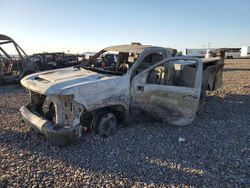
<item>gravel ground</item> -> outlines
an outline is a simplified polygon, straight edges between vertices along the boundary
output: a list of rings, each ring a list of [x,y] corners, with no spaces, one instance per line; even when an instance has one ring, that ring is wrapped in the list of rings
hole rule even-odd
[[[28,102],[28,93],[19,86],[0,86],[0,187],[8,186],[19,187],[58,187],[69,186],[76,187],[85,185],[94,187],[105,185],[112,187],[129,187],[133,185],[137,187],[147,186],[152,187],[159,186],[202,187],[250,187],[250,181],[250,114],[250,60],[227,60],[224,73],[224,87],[214,92],[208,93],[206,104],[199,112],[194,122],[185,128],[179,128],[157,123],[135,123],[119,130],[117,134],[105,139],[89,134],[72,144],[62,148],[55,147],[48,144],[43,136],[30,130],[26,125],[21,122],[18,110],[20,106]],[[186,140],[182,142],[177,142],[180,137]]]

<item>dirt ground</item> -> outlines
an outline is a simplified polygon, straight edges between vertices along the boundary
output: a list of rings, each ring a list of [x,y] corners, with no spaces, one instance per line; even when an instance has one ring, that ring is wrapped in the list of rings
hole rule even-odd
[[[28,94],[23,88],[17,85],[0,87],[0,188],[5,186],[22,187],[68,187],[89,186],[128,187],[132,186],[139,187],[171,187],[187,187],[191,186],[198,187],[250,187],[250,60],[226,60],[223,74],[224,86],[220,89],[214,92],[207,93],[206,103],[198,113],[195,121],[185,128],[174,127],[158,123],[134,123],[125,128],[121,128],[115,135],[105,139],[89,134],[72,144],[61,148],[49,145],[43,136],[29,129],[20,119],[19,108],[29,101]],[[177,142],[180,137],[186,140],[182,142]]]

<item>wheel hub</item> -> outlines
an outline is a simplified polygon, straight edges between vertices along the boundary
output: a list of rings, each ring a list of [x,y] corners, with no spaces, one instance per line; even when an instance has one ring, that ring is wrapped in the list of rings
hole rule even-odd
[[[100,122],[99,131],[100,135],[104,137],[106,137],[110,135],[114,134],[117,124],[117,121],[115,115],[112,113],[108,113],[104,115]]]

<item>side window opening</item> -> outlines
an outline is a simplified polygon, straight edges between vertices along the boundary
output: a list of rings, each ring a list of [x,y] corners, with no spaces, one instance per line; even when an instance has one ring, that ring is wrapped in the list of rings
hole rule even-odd
[[[105,52],[100,55],[100,56],[93,60],[92,59],[92,64],[89,65],[92,67],[97,67],[103,69],[103,70],[114,71],[124,74],[125,73],[133,66],[134,62],[138,59],[139,55],[138,53],[123,52],[109,51],[105,51]]]
[[[116,70],[121,72],[125,73],[133,66],[134,62],[138,59],[139,55],[140,54],[132,53],[127,53],[119,52],[116,65]]]
[[[196,74],[197,70],[197,66],[189,65],[182,65],[180,71],[179,70],[178,82],[178,86],[189,87],[190,87],[194,88],[195,86]]]
[[[164,59],[163,54],[159,53],[152,53],[148,55],[141,61],[141,62],[139,66],[137,67],[135,71],[136,71],[136,75],[148,68],[158,62]]]
[[[165,85],[172,86],[189,87],[194,88],[195,86],[196,75],[197,69],[197,63],[195,62],[186,62],[182,61],[180,62],[173,62],[162,64],[156,67],[152,70],[149,73],[147,80],[147,84],[152,84]]]

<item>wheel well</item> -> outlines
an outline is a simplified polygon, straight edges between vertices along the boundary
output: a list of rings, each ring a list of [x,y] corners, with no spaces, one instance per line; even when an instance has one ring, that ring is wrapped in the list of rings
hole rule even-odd
[[[90,130],[91,126],[91,123],[93,119],[93,113],[91,112],[85,112],[87,113],[83,113],[80,118],[80,124],[84,127],[86,127],[86,129]]]
[[[81,124],[88,129],[90,129],[92,120],[93,120],[95,114],[101,111],[108,110],[106,111],[110,111],[114,113],[119,123],[126,124],[127,124],[127,113],[125,107],[124,107],[121,105],[115,105],[113,106],[109,106],[97,109],[93,111],[83,113],[81,116],[80,121]]]
[[[118,122],[122,122],[120,123],[124,124],[127,118],[127,113],[125,108],[121,105],[117,105],[113,106],[110,106],[105,109],[112,111],[115,115],[117,118]]]

